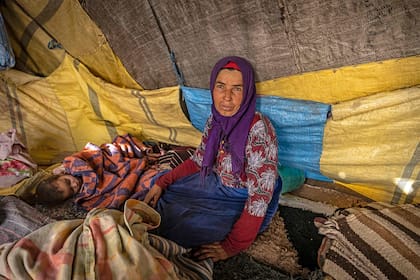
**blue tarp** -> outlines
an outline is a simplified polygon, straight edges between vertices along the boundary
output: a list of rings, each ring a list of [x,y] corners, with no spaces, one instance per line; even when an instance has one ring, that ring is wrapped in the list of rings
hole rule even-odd
[[[283,98],[275,96],[264,95],[257,98],[257,110],[269,117],[275,127],[278,138],[279,146],[279,159],[281,165],[287,166],[303,170],[307,178],[326,181],[333,181],[321,174],[319,164],[322,151],[322,147],[325,123],[331,109],[331,105],[318,102]],[[193,126],[202,132],[207,119],[211,112],[211,95],[209,90],[196,88],[185,87],[181,87],[182,92],[190,117]]]
[[[0,13],[0,70],[5,70],[14,67],[15,63],[15,59],[13,51],[11,47],[10,42],[8,38],[6,29],[2,15]]]

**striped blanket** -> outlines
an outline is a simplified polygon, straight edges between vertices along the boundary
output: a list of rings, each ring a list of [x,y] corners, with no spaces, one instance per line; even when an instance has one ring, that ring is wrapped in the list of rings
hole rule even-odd
[[[213,265],[211,260],[196,262],[188,258],[188,250],[160,237],[148,234],[148,230],[156,228],[160,222],[160,215],[152,208],[138,200],[129,199],[124,205],[124,211],[110,209],[96,208],[90,211],[85,219],[76,219],[59,221],[45,225],[22,238],[17,241],[0,245],[0,278],[13,279],[211,279]]]
[[[337,279],[413,279],[420,276],[420,205],[409,204],[399,205],[393,205],[376,202],[362,208],[351,208],[340,211],[328,219],[316,218],[315,222],[320,234],[325,235],[318,253],[318,261],[321,268],[325,273]]]
[[[88,210],[98,207],[120,209],[128,198],[143,199],[151,185],[153,177],[158,171],[150,167],[148,163],[148,147],[128,134],[123,136],[117,136],[111,144],[104,144],[97,146],[89,142],[83,150],[65,158],[63,162],[63,166],[68,174],[81,177],[83,182],[80,192],[75,196],[75,202],[82,206]]]
[[[33,207],[15,196],[10,195],[8,196],[0,196],[0,244],[14,241],[19,239],[42,226],[55,221],[56,220],[43,215]]]

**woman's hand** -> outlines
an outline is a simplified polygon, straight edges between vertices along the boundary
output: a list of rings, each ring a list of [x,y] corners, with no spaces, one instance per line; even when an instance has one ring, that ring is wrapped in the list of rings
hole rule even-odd
[[[155,183],[146,195],[144,200],[143,201],[154,208],[155,208],[160,197],[163,191],[163,189],[159,186],[156,184]]]
[[[205,260],[203,259],[211,258],[213,262],[216,262],[220,260],[224,260],[230,257],[220,244],[219,242],[215,242],[215,243],[208,244],[200,246],[198,250],[194,252],[193,256],[200,260]]]

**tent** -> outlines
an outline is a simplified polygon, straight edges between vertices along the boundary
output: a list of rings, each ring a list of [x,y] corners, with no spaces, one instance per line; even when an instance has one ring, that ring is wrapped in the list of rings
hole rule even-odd
[[[259,109],[268,114],[274,121],[279,134],[280,156],[283,165],[303,170],[308,178],[339,182],[372,200],[396,203],[419,202],[419,149],[420,35],[416,16],[419,12],[418,1],[376,1],[342,4],[335,1],[268,2],[248,1],[241,3],[208,2],[166,3],[147,1],[80,1],[59,1],[4,1],[2,12],[16,60],[15,68],[2,72],[3,93],[0,98],[3,107],[0,127],[2,131],[15,126],[36,161],[43,166],[57,162],[66,155],[79,150],[88,142],[101,143],[108,142],[118,134],[129,133],[143,138],[185,145],[195,145],[199,142],[200,122],[207,116],[194,110],[208,107],[208,75],[214,62],[223,55],[238,55],[246,57],[255,65],[258,81],[258,93],[262,95]]]
[[[40,165],[47,166],[61,161],[63,157],[80,150],[87,142],[100,143],[110,142],[117,135],[128,133],[140,138],[181,145],[196,146],[199,142],[203,123],[209,112],[210,99],[208,85],[209,74],[214,63],[222,56],[235,55],[246,57],[254,66],[257,76],[258,109],[270,117],[278,132],[280,166],[303,172],[308,179],[335,183],[373,201],[395,204],[420,203],[420,25],[420,2],[415,0],[327,1],[312,0],[308,1],[194,1],[81,1],[69,0],[41,1],[6,0],[0,5],[7,36],[4,46],[11,45],[15,63],[1,72],[1,103],[0,131],[15,128],[35,161]]]

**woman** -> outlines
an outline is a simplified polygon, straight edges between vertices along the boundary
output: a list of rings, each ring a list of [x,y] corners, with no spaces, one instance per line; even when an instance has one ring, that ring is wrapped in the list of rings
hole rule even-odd
[[[223,58],[216,63],[211,73],[210,84],[213,102],[210,116],[206,123],[201,142],[193,156],[171,171],[159,177],[146,196],[144,201],[156,208],[161,215],[162,221],[157,233],[180,244],[185,247],[194,248],[194,256],[200,259],[210,258],[214,261],[226,259],[248,248],[259,233],[266,228],[276,210],[281,186],[278,180],[278,145],[275,130],[268,118],[256,111],[256,93],[253,69],[249,62],[239,57],[231,56]]]

